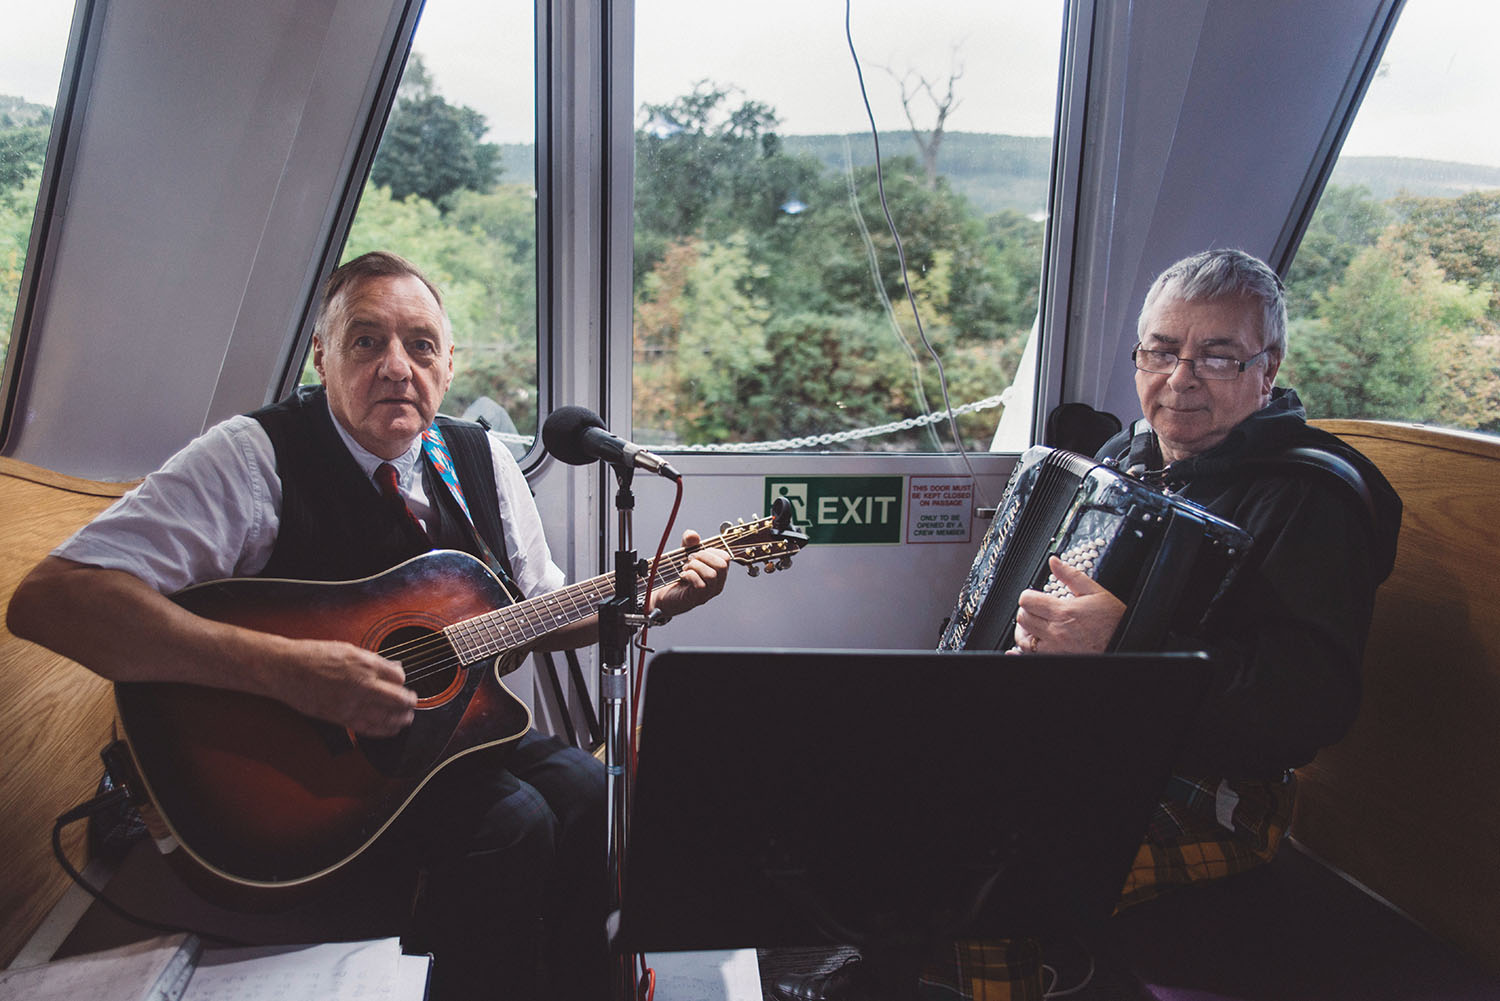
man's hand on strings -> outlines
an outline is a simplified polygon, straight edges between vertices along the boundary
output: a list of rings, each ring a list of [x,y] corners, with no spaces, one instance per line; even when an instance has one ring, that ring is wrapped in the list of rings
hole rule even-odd
[[[287,650],[292,660],[285,685],[277,695],[298,711],[343,726],[365,737],[393,737],[413,721],[417,699],[415,692],[405,687],[405,676],[400,664],[355,645],[337,641],[289,640]]]

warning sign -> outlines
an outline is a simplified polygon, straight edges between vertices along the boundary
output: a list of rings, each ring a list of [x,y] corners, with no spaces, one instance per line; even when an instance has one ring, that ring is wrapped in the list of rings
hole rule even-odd
[[[967,477],[931,476],[911,476],[908,483],[909,499],[905,539],[906,543],[969,542],[971,538],[971,521],[973,494],[973,480]]]

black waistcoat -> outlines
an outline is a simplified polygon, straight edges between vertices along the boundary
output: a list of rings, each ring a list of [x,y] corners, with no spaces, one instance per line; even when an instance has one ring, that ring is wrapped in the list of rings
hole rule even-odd
[[[274,449],[282,490],[280,525],[271,557],[259,576],[306,580],[352,580],[377,574],[431,548],[458,549],[484,559],[463,514],[425,454],[421,461],[426,491],[433,504],[429,543],[408,521],[392,513],[337,434],[322,386],[304,386],[282,401],[250,414],[264,427]],[[477,424],[441,417],[437,418],[479,532],[502,563],[506,560],[503,529],[494,502],[496,485],[486,432]]]

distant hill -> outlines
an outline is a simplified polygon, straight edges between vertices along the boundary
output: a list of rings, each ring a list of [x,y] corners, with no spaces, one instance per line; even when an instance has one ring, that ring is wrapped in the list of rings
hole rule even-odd
[[[1046,209],[1051,151],[1051,138],[956,132],[945,133],[939,165],[955,189],[964,194],[982,216],[1006,209],[1037,217]],[[1349,156],[1338,161],[1330,183],[1342,186],[1364,185],[1378,201],[1404,193],[1429,197],[1453,197],[1474,190],[1500,189],[1500,168],[1414,158]],[[847,158],[856,166],[867,166],[874,161],[874,148],[868,132],[846,135],[783,135],[783,147],[789,154],[813,156],[833,170],[844,170]],[[49,123],[52,108],[0,93],[0,129]],[[514,183],[534,176],[534,152],[531,144],[500,144],[503,182]],[[909,130],[881,134],[882,155],[920,157],[920,152]]]
[[[982,215],[1009,208],[1028,215],[1041,214],[1046,204],[1051,151],[1049,138],[949,132],[945,137],[939,163],[955,188],[967,196]],[[1342,186],[1364,185],[1378,201],[1388,199],[1404,191],[1419,196],[1454,197],[1468,191],[1500,188],[1500,168],[1450,162],[1392,157],[1350,157],[1340,159],[1330,182]],[[851,161],[858,167],[873,163],[873,145],[868,134],[843,135],[784,136],[782,142],[787,153],[814,156],[832,169],[844,170],[846,137]],[[532,176],[532,146],[513,144],[502,146],[503,179],[511,182]],[[919,156],[919,151],[908,131],[882,135],[883,156]]]
[[[939,156],[939,168],[956,190],[965,195],[981,215],[989,215],[1005,208],[1033,216],[1046,210],[1051,152],[1051,138],[956,132],[945,133]],[[833,169],[842,171],[846,164],[846,139],[849,159],[857,167],[874,163],[874,146],[868,133],[848,135],[783,136],[783,147],[788,153],[812,155]],[[920,149],[908,130],[881,135],[882,157],[909,156],[920,160]]]
[[[983,215],[1009,208],[1032,216],[1046,208],[1051,151],[1051,138],[965,133],[945,134],[939,161],[941,170]],[[1500,167],[1411,158],[1350,156],[1339,159],[1330,182],[1342,186],[1364,185],[1377,200],[1385,200],[1403,192],[1428,197],[1455,197],[1468,191],[1500,188]],[[784,146],[788,151],[816,156],[831,168],[844,169],[844,136],[784,136]],[[909,131],[882,136],[882,154],[920,157],[920,152]],[[873,163],[873,145],[866,134],[849,137],[850,158],[857,167]]]
[[[1347,187],[1358,185],[1366,187],[1377,200],[1385,200],[1403,192],[1424,197],[1455,197],[1470,191],[1500,188],[1500,167],[1489,167],[1445,161],[1390,157],[1350,157],[1339,159],[1329,183]]]
[[[19,97],[0,94],[0,127],[20,127],[50,122],[51,108],[45,105],[30,103]]]
[[[954,188],[968,197],[979,213],[985,216],[1006,208],[1030,215],[1042,213],[1046,208],[1051,151],[1050,138],[952,132],[945,134],[939,162]],[[845,144],[853,166],[868,166],[874,162],[873,144],[867,132],[849,135],[783,135],[783,148],[787,154],[813,156],[834,170],[842,171],[846,163]],[[502,181],[513,182],[531,176],[533,170],[532,147],[528,144],[501,144]],[[909,156],[920,159],[920,151],[908,130],[881,135],[882,157]]]

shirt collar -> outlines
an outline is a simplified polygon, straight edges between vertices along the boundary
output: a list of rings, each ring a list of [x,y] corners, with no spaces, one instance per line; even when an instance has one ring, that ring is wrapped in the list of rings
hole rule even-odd
[[[384,462],[390,462],[396,469],[400,485],[404,488],[410,484],[417,475],[422,449],[422,440],[419,435],[404,453],[396,458],[387,460],[373,454],[358,443],[330,410],[330,417],[337,433],[365,475],[372,478],[376,468]]]

